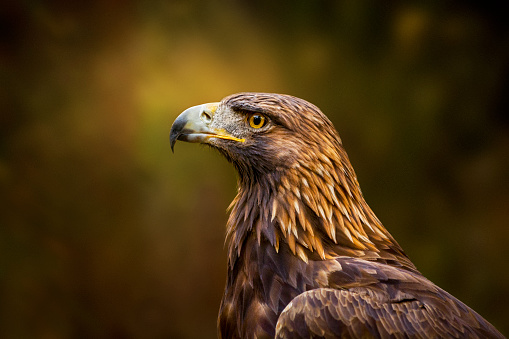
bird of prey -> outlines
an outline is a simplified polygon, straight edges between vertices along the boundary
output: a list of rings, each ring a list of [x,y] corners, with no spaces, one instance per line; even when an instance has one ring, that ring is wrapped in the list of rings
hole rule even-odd
[[[185,110],[175,121],[169,134],[172,151],[176,140],[206,144],[219,151],[238,171],[238,193],[230,206],[231,212],[227,223],[226,238],[228,258],[227,281],[218,316],[218,336],[222,338],[503,338],[502,334],[472,309],[424,277],[417,269],[367,204],[339,136],[330,120],[313,104],[289,95],[258,93],[239,93],[224,98],[221,102],[198,105]]]

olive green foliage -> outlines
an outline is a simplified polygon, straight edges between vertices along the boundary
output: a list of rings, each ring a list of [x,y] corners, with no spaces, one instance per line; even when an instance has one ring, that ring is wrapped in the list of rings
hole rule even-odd
[[[4,1],[0,6],[0,338],[122,337],[127,338],[199,338],[216,336],[216,317],[226,275],[226,256],[223,246],[227,206],[235,194],[235,172],[215,151],[179,142],[172,156],[167,137],[172,121],[186,108],[242,91],[280,92],[301,97],[319,106],[337,126],[368,202],[423,274],[479,312],[507,335],[509,314],[509,246],[509,137],[508,102],[509,28],[497,8],[476,7],[472,4],[351,1],[161,1]]]

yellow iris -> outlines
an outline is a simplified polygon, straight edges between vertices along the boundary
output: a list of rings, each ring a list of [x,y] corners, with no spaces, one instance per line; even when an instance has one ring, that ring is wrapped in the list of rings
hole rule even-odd
[[[264,126],[266,121],[266,118],[262,115],[256,114],[252,114],[254,115],[250,115],[248,119],[249,123],[249,125],[253,128],[258,129]]]

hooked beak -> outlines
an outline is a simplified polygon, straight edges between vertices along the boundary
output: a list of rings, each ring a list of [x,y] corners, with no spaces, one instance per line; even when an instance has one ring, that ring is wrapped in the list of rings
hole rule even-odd
[[[191,107],[180,114],[172,125],[170,133],[170,144],[173,153],[175,142],[178,140],[194,143],[206,143],[211,138],[217,138],[242,142],[246,139],[239,139],[229,134],[224,130],[211,127],[210,124],[219,105],[217,101],[216,103],[209,103]]]

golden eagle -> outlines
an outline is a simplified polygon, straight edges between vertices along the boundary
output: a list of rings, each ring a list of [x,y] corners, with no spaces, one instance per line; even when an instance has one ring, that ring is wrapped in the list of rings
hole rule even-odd
[[[186,110],[175,120],[170,133],[171,149],[177,140],[207,144],[221,153],[234,165],[238,173],[238,193],[230,206],[231,212],[227,225],[226,237],[228,246],[228,276],[218,318],[218,332],[220,338],[367,338],[442,338],[446,337],[503,338],[502,334],[478,314],[460,301],[425,278],[416,268],[399,245],[384,227],[364,200],[355,174],[338,134],[329,119],[313,104],[293,96],[261,93],[241,93],[226,97],[221,102],[195,106]]]

